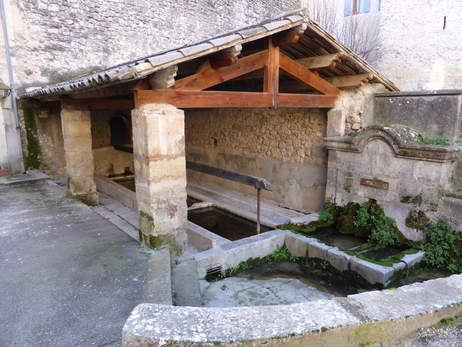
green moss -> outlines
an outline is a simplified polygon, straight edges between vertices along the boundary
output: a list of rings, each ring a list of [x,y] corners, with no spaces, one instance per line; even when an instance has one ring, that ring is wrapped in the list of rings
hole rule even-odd
[[[27,146],[27,152],[25,157],[24,162],[26,169],[36,169],[40,168],[40,163],[41,151],[39,142],[38,138],[37,127],[35,117],[35,113],[33,108],[30,104],[22,103],[21,106],[23,113],[26,134]]]
[[[450,146],[450,143],[448,139],[447,138],[435,137],[429,137],[421,136],[418,140],[419,143],[422,144],[428,145],[445,146]]]
[[[235,266],[230,267],[225,271],[221,273],[210,276],[206,278],[209,281],[214,281],[233,276],[247,271],[255,267],[263,264],[276,262],[287,261],[297,263],[301,261],[299,257],[292,255],[287,248],[283,247],[262,258],[251,258]]]

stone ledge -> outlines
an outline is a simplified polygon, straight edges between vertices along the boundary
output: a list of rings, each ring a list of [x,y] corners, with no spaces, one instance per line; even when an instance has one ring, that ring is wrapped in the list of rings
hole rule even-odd
[[[353,295],[340,299],[325,300],[289,305],[227,308],[206,308],[178,307],[148,304],[141,304],[133,310],[123,329],[123,347],[168,345],[173,346],[202,346],[216,344],[235,346],[243,342],[276,346],[298,345],[315,346],[323,341],[323,345],[354,346],[364,343],[383,342],[384,339],[397,339],[414,331],[419,327],[431,326],[443,318],[451,317],[462,313],[462,274],[406,286],[393,290],[375,291]]]

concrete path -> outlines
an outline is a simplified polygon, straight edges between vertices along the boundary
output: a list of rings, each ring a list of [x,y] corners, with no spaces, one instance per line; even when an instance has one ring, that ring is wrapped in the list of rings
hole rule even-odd
[[[169,254],[152,251],[139,247],[137,243],[111,223],[80,202],[66,197],[62,188],[49,181],[0,187],[0,346],[119,346],[121,339],[121,330],[126,319],[136,305],[146,302],[171,304]]]

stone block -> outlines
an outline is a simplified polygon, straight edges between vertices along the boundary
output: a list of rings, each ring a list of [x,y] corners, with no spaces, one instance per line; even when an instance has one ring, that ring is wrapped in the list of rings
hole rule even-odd
[[[341,110],[335,109],[328,111],[327,133],[328,138],[329,137],[340,136],[344,136],[345,134],[345,127],[346,121],[345,112]]]
[[[327,245],[318,241],[314,239],[308,239],[308,257],[311,258],[317,258],[323,260],[328,260],[328,251],[335,247]]]
[[[305,225],[306,225],[319,220],[319,214],[317,213],[311,213],[313,214],[303,215],[305,216],[295,217],[290,219],[290,224]]]
[[[393,267],[389,267],[380,265],[363,260],[355,257],[351,257],[350,262],[350,270],[357,273],[363,277],[367,281],[372,284],[378,284],[387,285],[393,275],[396,271]]]
[[[424,251],[420,251],[414,254],[408,254],[404,256],[401,260],[405,264],[407,268],[413,267],[414,266],[422,261],[425,255],[425,253]]]
[[[325,260],[329,262],[333,267],[339,271],[345,271],[349,270],[349,264],[352,257],[337,248],[332,248],[327,251],[326,259]]]
[[[308,248],[308,243],[300,237],[297,236],[300,236],[295,234],[292,236],[293,235],[288,235],[285,239],[285,246],[289,251],[292,254],[298,257],[300,257],[304,258],[307,256]]]

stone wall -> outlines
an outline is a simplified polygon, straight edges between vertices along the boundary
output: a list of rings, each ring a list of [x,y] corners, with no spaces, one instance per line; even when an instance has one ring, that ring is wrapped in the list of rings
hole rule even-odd
[[[143,0],[133,1],[107,0],[88,1],[70,0],[5,0],[8,15],[11,19],[9,23],[12,40],[13,60],[16,78],[20,86],[39,85],[70,78],[89,71],[101,69],[136,58],[189,43],[245,25],[260,21],[300,7],[300,0],[267,0],[211,1],[205,0],[189,1],[185,0],[173,1],[162,0],[154,1]]]
[[[91,115],[92,137],[92,144],[95,167],[95,174],[105,176],[110,176],[124,173],[126,171],[134,172],[133,155],[130,153],[119,151],[114,148],[111,143],[111,136],[110,119],[115,116],[123,116],[129,119],[131,118],[129,111],[93,111]]]
[[[270,181],[273,187],[273,192],[264,192],[263,197],[290,208],[312,211],[319,209],[323,205],[326,180],[326,168],[327,156],[322,142],[326,132],[327,116],[324,110],[308,110],[286,109],[275,110],[263,109],[222,109],[220,110],[187,110],[186,115],[186,144],[187,160],[246,174],[262,177]],[[218,184],[239,191],[254,195],[254,188],[189,171],[188,178]]]
[[[452,142],[462,139],[462,91],[440,91],[442,92],[386,93],[377,95],[374,100],[375,108],[373,123],[378,125],[389,124],[401,124],[409,127],[417,131],[426,137],[447,139]]]
[[[60,112],[57,108],[52,110],[41,110],[35,113],[38,139],[39,141],[41,158],[40,159],[40,168],[53,177],[58,178],[64,178],[66,165],[64,154],[64,145]]]
[[[441,192],[451,189],[451,178],[455,173],[455,168],[458,148],[452,147],[445,147],[420,145],[406,138],[408,129],[404,128],[384,127],[369,127],[355,137],[336,137],[326,139],[329,151],[328,176],[326,198],[340,205],[344,205],[351,201],[361,203],[371,199],[376,200],[384,209],[386,214],[396,220],[399,228],[409,239],[416,240],[423,236],[420,232],[406,225],[406,220],[410,212],[415,210],[422,211],[435,219],[440,217],[439,210],[441,203]]]
[[[462,81],[462,70],[460,63],[462,56],[462,38],[460,34],[460,20],[462,16],[462,0],[430,0],[423,2],[419,0],[398,1],[392,0],[382,0],[378,55],[378,69],[397,84],[401,90],[427,90],[460,88]],[[446,27],[443,26],[446,17]]]

